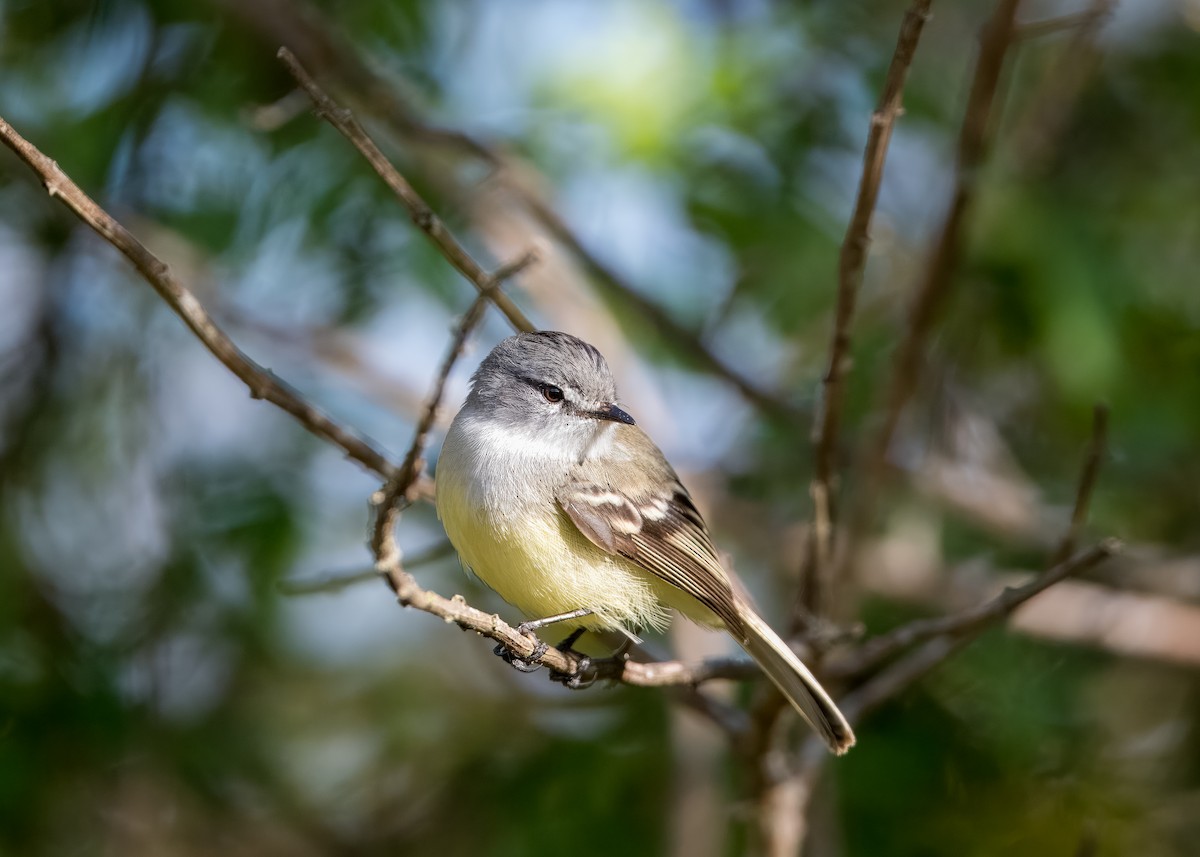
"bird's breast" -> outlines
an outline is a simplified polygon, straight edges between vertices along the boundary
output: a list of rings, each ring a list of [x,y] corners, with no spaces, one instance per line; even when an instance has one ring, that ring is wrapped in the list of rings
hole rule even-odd
[[[662,625],[667,617],[645,572],[627,561],[598,549],[576,528],[554,499],[554,487],[566,478],[572,462],[528,454],[526,450],[463,431],[456,420],[444,444],[436,475],[438,513],[450,540],[464,563],[485,583],[530,618],[539,618],[584,608],[595,610],[599,615],[581,623],[593,627]]]

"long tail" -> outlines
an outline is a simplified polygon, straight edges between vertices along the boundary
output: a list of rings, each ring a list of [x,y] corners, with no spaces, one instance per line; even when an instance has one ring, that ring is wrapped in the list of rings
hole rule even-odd
[[[821,737],[835,754],[841,755],[855,744],[855,737],[850,726],[838,708],[817,680],[781,638],[747,604],[739,603],[739,615],[743,622],[747,638],[743,646],[788,700]]]

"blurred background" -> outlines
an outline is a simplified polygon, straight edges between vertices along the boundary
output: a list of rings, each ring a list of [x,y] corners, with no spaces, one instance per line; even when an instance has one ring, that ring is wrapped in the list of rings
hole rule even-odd
[[[906,5],[902,2],[365,0],[308,5],[298,0],[0,0],[0,113],[164,258],[249,354],[400,458],[470,286],[439,257],[351,147],[309,111],[274,55],[282,42],[313,59],[477,257],[490,267],[537,248],[541,261],[508,288],[535,323],[591,339],[610,357],[625,403],[678,466],[735,565],[777,626],[789,619],[811,507],[812,419],[830,336],[838,251],[856,190],[866,132]],[[379,480],[244,390],[113,251],[84,229],[7,150],[0,154],[0,855],[40,855],[733,854],[748,847],[746,777],[712,725],[672,707],[662,692],[621,687],[572,692],[501,665],[488,643],[397,604],[369,571],[367,500]],[[1121,0],[1099,26],[1030,27],[1012,50],[1001,90],[996,142],[971,213],[965,250],[911,404],[889,452],[889,478],[855,549],[856,615],[869,632],[975,603],[1045,560],[1067,522],[1095,401],[1111,405],[1110,452],[1095,496],[1089,535],[1126,539],[1126,556],[1053,590],[864,721],[857,750],[828,769],[809,817],[811,855],[1188,855],[1200,850],[1200,161],[1200,4],[1193,0]],[[951,190],[954,147],[987,2],[937,2],[916,55],[882,190],[861,300],[842,448],[847,461],[871,434],[905,309]],[[400,543],[421,584],[515,620],[512,611],[460,571],[427,504],[403,516]],[[396,105],[433,126],[465,132],[514,160],[519,182],[552,202],[588,256],[551,234],[462,142],[407,127]],[[510,329],[492,311],[451,379],[445,421],[461,401],[472,366]],[[680,627],[662,645],[689,657],[726,650],[723,639]],[[1021,22],[1051,21],[1093,8],[1074,2],[1027,0]]]

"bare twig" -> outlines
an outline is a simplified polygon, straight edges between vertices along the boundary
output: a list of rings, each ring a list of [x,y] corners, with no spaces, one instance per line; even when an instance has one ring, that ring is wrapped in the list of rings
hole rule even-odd
[[[974,608],[949,616],[915,621],[869,641],[842,660],[823,663],[821,672],[825,678],[853,679],[869,673],[897,653],[913,645],[921,644],[877,673],[839,701],[839,707],[852,725],[857,726],[867,712],[895,697],[957,652],[993,623],[1012,614],[1019,607],[1067,577],[1088,570],[1123,549],[1118,539],[1109,539],[1071,559],[1055,556],[1049,569],[1022,586],[1004,589],[998,596]],[[766,841],[791,850],[774,853],[796,853],[804,836],[803,826],[796,837],[779,839],[794,827],[781,815],[805,817],[814,785],[828,761],[828,754],[810,736],[798,758],[794,772],[777,780],[767,780],[759,789],[760,828]],[[1108,409],[1098,405],[1094,412],[1092,438],[1082,469],[1071,521],[1060,550],[1069,550],[1083,525],[1105,446]]]
[[[912,623],[867,643],[848,660],[826,662],[824,675],[833,678],[848,678],[867,672],[888,657],[915,643],[923,643],[876,674],[856,689],[839,700],[838,706],[852,726],[857,727],[868,712],[899,695],[969,643],[995,622],[1011,613],[1028,600],[1069,576],[1088,570],[1121,550],[1120,540],[1108,539],[1096,546],[1046,571],[1024,586],[1007,589],[994,599],[960,614]],[[775,803],[783,799],[790,799],[787,805],[792,813],[803,813],[811,796],[813,785],[831,757],[813,736],[804,744],[791,773],[765,784],[759,812],[781,812]],[[764,833],[769,834],[775,830],[769,818],[764,820]]]
[[[1113,4],[1113,0],[1099,0],[1099,2],[1094,2],[1090,8],[1077,12],[1034,21],[1022,22],[1014,28],[1014,40],[1024,41],[1038,38],[1071,29],[1086,29],[1095,26],[1105,18]]]
[[[837,517],[835,476],[839,430],[844,400],[844,383],[850,367],[851,330],[870,242],[870,230],[891,137],[897,119],[903,112],[902,100],[905,81],[933,0],[915,0],[903,19],[876,110],[872,113],[857,196],[839,255],[836,309],[822,394],[814,423],[814,475],[809,489],[813,504],[813,525],[808,537],[793,630],[825,612],[833,581],[832,548]],[[808,804],[824,761],[812,764],[802,776],[770,779],[760,770],[756,801],[764,851],[769,854],[796,854],[805,837]],[[758,698],[754,719],[759,755],[765,762],[775,721],[783,707],[776,694],[766,694]]]
[[[396,83],[377,75],[337,33],[337,29],[315,6],[305,0],[260,0],[256,3],[216,0],[246,21],[267,43],[288,45],[306,68],[319,76],[329,75],[345,98],[352,98],[360,107],[366,105],[400,140],[446,154],[474,159],[508,177],[520,171],[512,165],[512,157],[464,133],[428,125],[396,92]],[[652,329],[707,370],[731,384],[750,402],[769,415],[798,421],[805,413],[781,395],[756,386],[715,354],[699,337],[642,294],[586,248],[580,238],[528,182],[505,180],[505,184],[544,229],[576,256],[598,285],[619,302],[651,321]]]
[[[413,607],[495,641],[518,657],[538,663],[566,676],[580,675],[585,679],[593,677],[592,671],[582,671],[578,655],[550,647],[539,653],[540,643],[534,636],[522,634],[494,614],[489,614],[470,606],[459,596],[447,598],[420,587],[415,579],[400,565],[398,550],[376,566],[402,606]],[[690,683],[662,681],[658,664],[641,664],[628,661],[617,675],[600,672],[598,677],[612,678],[629,685],[655,687],[674,685],[679,691],[674,698],[707,716],[725,730],[735,735],[744,729],[744,719],[734,710],[688,687]],[[716,664],[704,678],[716,678]],[[730,677],[743,677],[740,666]],[[752,671],[753,665],[745,664]]]
[[[51,159],[47,158],[0,117],[0,138],[40,176],[51,195],[63,201],[77,216],[131,260],[138,271],[222,364],[247,384],[255,398],[263,398],[292,415],[312,433],[344,449],[350,457],[392,481],[394,477],[410,474],[395,481],[399,498],[418,485],[419,459],[446,377],[482,307],[503,279],[533,261],[529,254],[486,277],[486,287],[463,319],[420,423],[404,467],[397,467],[358,435],[330,419],[269,372],[243,354],[209,316],[192,293],[177,280],[164,263],[148,251],[132,234],[87,196]],[[449,599],[421,588],[401,565],[389,525],[394,522],[394,513],[378,515],[372,541],[378,558],[375,574],[382,574],[402,605],[416,608],[494,640],[522,658],[532,654],[539,641],[522,634],[496,616],[469,606],[459,595]],[[644,664],[629,662],[619,671],[603,675],[631,685],[659,687],[697,684],[715,678],[739,679],[759,674],[751,663],[715,662],[692,668],[676,663]],[[728,731],[741,728],[741,719],[715,701],[685,689],[679,695],[680,701],[704,713]],[[575,676],[580,665],[576,657],[551,648],[538,658],[539,662],[557,672]],[[694,679],[686,674],[693,668]]]
[[[285,47],[278,50],[278,57],[315,104],[317,113],[339,131],[364,157],[375,171],[407,208],[415,225],[425,233],[448,261],[482,293],[489,293],[492,301],[508,318],[516,330],[528,332],[536,328],[509,297],[502,292],[491,290],[497,279],[474,260],[458,240],[409,183],[390,162],[354,117],[349,110],[336,104],[316,83],[292,53]]]
[[[1091,567],[1122,548],[1117,539],[1106,540],[1090,551],[1074,559],[1069,559],[1084,524],[1106,447],[1108,411],[1105,405],[1095,405],[1091,437],[1081,471],[1070,523],[1058,548],[1052,556],[1047,570],[1025,586],[1006,589],[994,599],[964,612],[932,619],[916,620],[868,641],[844,660],[826,664],[826,674],[837,677],[855,677],[868,672],[903,649],[934,637],[967,633],[979,626],[1011,613],[1018,606],[1065,577]]]
[[[312,433],[342,448],[349,457],[386,478],[396,471],[395,465],[368,439],[343,426],[308,402],[294,389],[242,352],[212,319],[191,291],[178,280],[166,264],[149,251],[138,239],[78,187],[59,166],[16,132],[4,119],[0,117],[0,137],[40,178],[51,197],[58,198],[82,221],[123,254],[212,354],[246,385],[253,398],[266,400],[291,415]]]
[[[802,417],[802,411],[790,402],[753,384],[713,352],[697,334],[678,322],[660,305],[648,299],[626,282],[611,268],[590,251],[556,211],[524,182],[508,181],[505,186],[513,190],[522,203],[553,238],[567,248],[580,262],[596,284],[605,292],[627,306],[632,307],[638,316],[646,321],[648,328],[677,346],[706,371],[728,382],[749,402],[767,414],[780,419],[794,421]]]
[[[882,179],[887,152],[895,122],[903,112],[902,99],[905,81],[924,26],[928,18],[932,0],[915,0],[903,20],[878,105],[871,118],[856,201],[840,252],[836,312],[821,400],[815,423],[815,469],[811,492],[814,505],[814,527],[809,542],[806,609],[813,614],[820,613],[822,592],[826,589],[833,524],[836,518],[832,481],[835,473],[839,426],[844,398],[844,380],[850,365],[851,328],[870,242],[870,227]]]
[[[1028,106],[1014,124],[1010,146],[1017,168],[1026,174],[1036,173],[1045,164],[1068,125],[1076,100],[1098,65],[1099,52],[1096,45],[1096,37],[1111,13],[1116,0],[1092,0],[1088,9],[1076,14],[1018,28],[1018,36],[1024,38],[1038,36],[1055,29],[1074,27],[1074,33],[1037,89]]]
[[[873,447],[869,466],[874,470],[882,467],[903,410],[915,388],[927,340],[948,294],[958,262],[966,216],[973,200],[980,169],[986,154],[994,121],[994,108],[1005,57],[1012,42],[1015,14],[1020,0],[1000,0],[982,32],[980,48],[958,143],[955,182],[951,201],[910,308],[906,333],[897,351],[887,389],[884,422]]]
[[[449,374],[462,353],[470,333],[482,318],[484,309],[501,280],[493,276],[489,285],[477,295],[458,325],[414,434],[413,440],[400,468],[376,494],[372,499],[376,512],[371,541],[371,547],[376,559],[376,566],[388,566],[399,562],[399,550],[394,537],[394,528],[400,514],[411,501],[410,493],[424,467],[422,453],[442,399]],[[528,254],[520,261],[524,264],[506,266],[506,270],[518,271],[533,260],[532,254]]]
[[[825,666],[825,674],[832,677],[847,678],[863,675],[902,650],[935,637],[967,635],[1011,613],[1022,604],[1066,577],[1086,571],[1121,550],[1121,543],[1115,539],[1107,539],[1096,546],[1074,557],[1058,563],[1022,586],[1007,588],[990,600],[962,612],[940,617],[916,620],[867,641],[857,651],[843,659],[829,661]]]
[[[1009,615],[1019,606],[1066,577],[1084,572],[1122,550],[1122,542],[1110,538],[1043,573],[1025,586],[1006,589],[994,599],[969,611],[951,616],[911,623],[897,630],[901,632],[880,637],[878,647],[864,647],[855,663],[837,667],[829,663],[829,673],[842,672],[845,667],[858,667],[859,672],[870,668],[891,654],[912,643],[924,641],[922,645],[877,674],[842,700],[839,705],[851,724],[856,725],[865,713],[897,695],[936,667],[977,636],[999,618]]]
[[[1052,564],[1058,564],[1071,554],[1086,522],[1092,496],[1107,446],[1108,419],[1109,413],[1107,406],[1103,404],[1098,404],[1094,406],[1091,436],[1078,483],[1069,526],[1051,560]]]
[[[282,594],[290,596],[303,596],[328,593],[335,593],[360,583],[378,580],[379,573],[371,567],[350,571],[335,571],[312,576],[291,578],[279,581],[278,588]],[[407,559],[405,564],[407,569],[414,569],[452,556],[455,552],[449,541],[443,540]]]

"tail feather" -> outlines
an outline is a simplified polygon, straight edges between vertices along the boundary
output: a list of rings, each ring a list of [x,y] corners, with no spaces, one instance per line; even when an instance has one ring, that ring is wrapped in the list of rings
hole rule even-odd
[[[835,754],[841,755],[855,744],[855,737],[848,722],[818,681],[782,639],[747,605],[739,605],[739,612],[747,635],[743,646],[793,706],[820,736]]]

